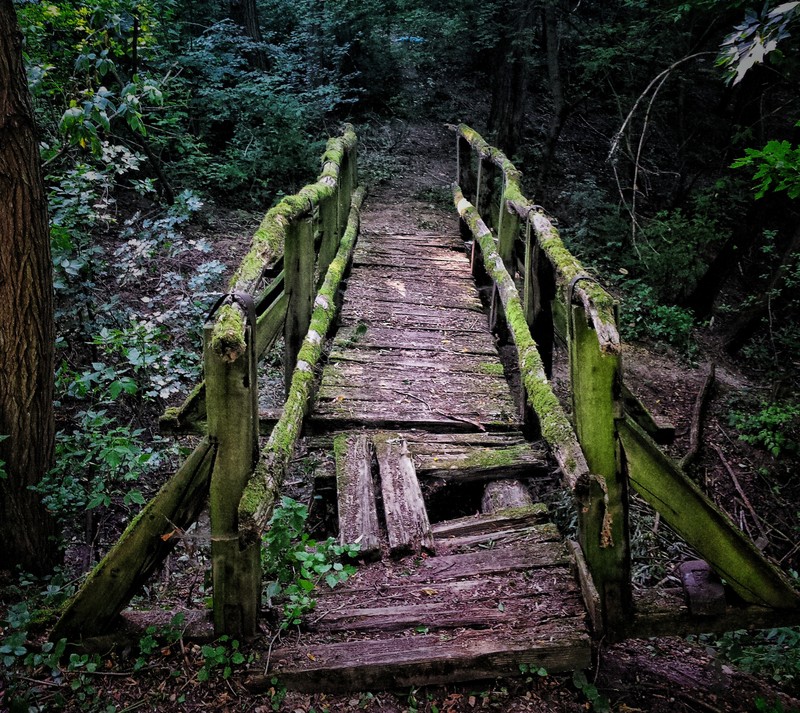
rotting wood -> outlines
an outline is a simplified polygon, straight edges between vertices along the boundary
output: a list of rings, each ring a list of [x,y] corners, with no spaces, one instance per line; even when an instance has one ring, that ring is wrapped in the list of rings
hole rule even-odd
[[[519,674],[519,664],[545,668],[552,672],[580,670],[590,665],[591,651],[589,639],[582,627],[582,616],[569,619],[561,619],[510,631],[478,631],[454,632],[450,635],[419,635],[387,640],[372,640],[314,646],[303,659],[292,660],[292,654],[281,650],[273,651],[273,666],[268,675],[253,675],[244,683],[250,691],[266,690],[274,676],[288,688],[304,691],[331,690],[371,690],[494,678]]]
[[[405,441],[389,433],[378,433],[373,436],[373,440],[379,471],[384,512],[388,535],[390,553],[395,556],[421,551],[434,552],[435,546],[426,508],[412,460]]]
[[[370,438],[366,433],[353,436],[342,434],[334,439],[334,448],[336,463],[338,506],[339,536],[340,544],[358,543],[360,545],[359,556],[367,560],[378,558],[380,554],[380,534],[372,473],[372,446]]]
[[[584,556],[582,548],[578,542],[570,540],[568,543],[574,559],[575,574],[580,585],[583,602],[586,608],[595,638],[599,639],[603,637],[604,626],[601,601]]]
[[[167,556],[181,537],[184,530],[194,523],[205,505],[216,451],[206,437],[194,450],[175,474],[131,522],[117,542],[101,560],[68,603],[50,635],[51,641],[66,638],[71,641],[104,633],[110,628],[116,617]]]
[[[219,355],[212,344],[217,324],[212,313],[204,328],[204,366],[209,437],[217,446],[217,455],[211,479],[209,498],[209,509],[211,524],[211,546],[214,626],[217,634],[250,637],[256,633],[261,588],[260,550],[257,544],[239,548],[237,514],[239,501],[252,472],[258,452],[258,382],[256,368],[254,312],[250,311],[245,332],[245,352],[232,362]]]
[[[617,424],[628,465],[630,482],[640,495],[656,509],[670,526],[693,547],[744,600],[750,603],[782,609],[799,607],[800,597],[779,570],[765,558],[757,549],[699,489],[657,446],[630,418]]]
[[[520,186],[521,173],[500,150],[489,145],[476,131],[465,125],[450,128],[471,145],[478,155],[488,160],[501,169],[505,178],[506,186],[503,198],[508,209],[514,211],[524,220],[530,221],[538,242],[555,268],[558,279],[562,303],[567,303],[567,293],[574,279],[587,274],[583,267],[565,247],[555,227],[539,207],[532,204],[523,195]],[[594,282],[585,280],[573,285],[574,294],[584,306],[598,335],[603,351],[619,352],[620,342],[614,314],[614,301],[608,293]]]
[[[316,183],[307,185],[296,194],[283,198],[276,206],[269,210],[253,236],[250,250],[245,256],[231,279],[229,291],[255,295],[267,270],[276,264],[283,254],[287,232],[293,223],[311,215],[322,200],[338,194],[349,206],[353,183],[357,139],[351,125],[346,124],[342,136],[330,139],[322,158],[322,170]],[[235,360],[244,348],[243,318],[245,313],[238,304],[231,304],[229,309],[220,312],[212,339],[212,346],[221,358]],[[339,224],[342,231],[347,220],[348,212],[346,208],[343,221]],[[352,165],[349,171],[343,164],[352,158]]]
[[[534,504],[527,488],[521,481],[514,479],[492,481],[485,486],[480,509],[485,513],[494,513],[508,509],[525,508]]]
[[[289,227],[286,238],[284,263],[286,294],[288,300],[284,331],[284,368],[285,390],[288,397],[299,352],[309,328],[313,311],[314,291],[314,247],[313,224],[310,218],[293,222]]]
[[[480,245],[487,271],[497,285],[506,315],[506,320],[517,350],[521,378],[526,389],[528,402],[537,414],[542,435],[551,447],[562,471],[568,487],[574,492],[581,482],[591,478],[586,461],[573,429],[546,377],[540,356],[527,326],[519,295],[496,250],[491,233],[473,207],[464,197],[458,186],[453,186],[454,201],[459,214],[469,227],[475,239]]]
[[[418,571],[409,576],[409,581],[438,581],[452,579],[536,568],[559,566],[568,566],[570,561],[565,545],[559,541],[534,542],[529,540],[521,543],[511,551],[506,550],[484,551],[453,555],[447,555],[428,558],[424,561]]]
[[[315,368],[322,354],[322,341],[332,325],[336,310],[336,298],[341,280],[350,261],[358,233],[361,207],[365,191],[361,187],[354,192],[348,225],[336,255],[330,266],[322,287],[316,297],[309,330],[298,354],[298,360],[292,378],[291,388],[281,416],[260,454],[258,463],[239,504],[239,537],[243,545],[259,542],[272,514],[276,496],[300,434],[305,416],[310,404]]]
[[[548,516],[547,506],[541,503],[537,503],[522,508],[489,514],[481,514],[439,522],[432,525],[433,534],[438,539],[490,533],[497,530],[503,530],[513,527],[528,527],[532,525],[545,523]]]
[[[665,445],[673,443],[675,435],[675,428],[673,424],[657,422],[649,411],[635,394],[622,382],[621,387],[621,394],[626,415],[630,417],[658,444]]]

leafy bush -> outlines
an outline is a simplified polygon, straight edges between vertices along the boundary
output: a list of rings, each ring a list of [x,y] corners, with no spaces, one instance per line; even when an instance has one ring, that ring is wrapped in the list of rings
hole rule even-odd
[[[739,439],[749,444],[766,449],[776,458],[789,452],[797,452],[800,448],[800,406],[792,403],[763,403],[758,411],[754,413],[735,410],[729,413],[729,424],[733,426],[740,432]]]
[[[340,545],[332,538],[319,542],[312,539],[304,530],[308,514],[306,506],[287,497],[283,497],[280,506],[276,507],[262,548],[262,566],[265,578],[268,582],[265,593],[268,600],[278,598],[284,600],[281,629],[300,624],[303,615],[315,608],[316,602],[312,595],[313,590],[323,581],[332,588],[348,579],[355,571],[354,566],[340,562],[342,557],[355,557],[360,547],[356,544]]]
[[[777,628],[755,632],[739,631],[729,632],[716,639],[712,639],[712,643],[721,656],[748,673],[767,676],[779,684],[796,683],[800,678],[800,628]]]

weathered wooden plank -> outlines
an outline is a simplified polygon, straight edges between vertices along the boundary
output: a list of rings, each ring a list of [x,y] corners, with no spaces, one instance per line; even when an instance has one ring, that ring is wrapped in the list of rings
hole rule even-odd
[[[320,391],[326,398],[335,398],[341,395],[348,397],[350,392],[366,392],[368,401],[370,392],[376,394],[374,400],[402,400],[412,398],[432,408],[430,401],[442,399],[437,408],[446,409],[445,403],[460,402],[474,398],[480,401],[493,400],[509,408],[513,404],[507,384],[504,379],[490,376],[473,375],[463,372],[454,373],[451,378],[441,372],[411,373],[400,370],[384,369],[359,366],[354,368],[341,368],[334,365],[324,373]],[[362,398],[357,395],[352,398]]]
[[[477,310],[482,305],[477,294],[470,294],[465,291],[461,293],[455,290],[450,290],[446,292],[439,292],[432,286],[427,286],[416,283],[408,285],[404,284],[402,289],[388,285],[367,285],[362,283],[350,284],[344,299],[345,304],[354,303],[376,304],[386,302],[406,305],[411,298],[415,304],[426,306],[439,306],[447,308],[458,308],[471,307]]]
[[[367,326],[366,331],[362,331],[355,327],[344,327],[340,329],[335,340],[335,347],[342,348],[349,343],[360,348],[390,349],[395,348],[405,350],[435,351],[445,353],[458,353],[496,356],[497,353],[490,333],[480,334],[458,330],[442,330],[437,332],[414,330],[394,330],[389,328]]]
[[[552,672],[582,669],[590,665],[591,647],[581,617],[545,621],[540,626],[529,626],[522,629],[481,632],[467,631],[454,633],[450,636],[424,635],[316,646],[305,652],[274,651],[272,671],[266,676],[252,676],[246,684],[251,691],[269,687],[271,676],[277,676],[281,684],[297,690],[365,690],[483,679],[519,674],[519,664],[542,667]]]
[[[552,601],[548,603],[552,610],[542,610],[542,604],[529,597],[527,591],[510,595],[494,596],[459,603],[422,602],[331,611],[319,615],[309,628],[313,631],[359,631],[380,632],[424,628],[430,630],[457,628],[485,629],[502,625],[516,625],[537,616],[572,618],[577,614],[573,606],[579,602],[565,602],[560,612]]]
[[[284,338],[285,342],[284,361],[285,390],[288,395],[294,370],[303,340],[308,330],[311,319],[315,291],[314,278],[314,265],[315,261],[313,227],[310,218],[291,223],[288,227],[284,251],[285,291],[288,299],[286,316],[284,324]]]
[[[340,394],[330,398],[318,397],[313,418],[326,418],[351,419],[356,415],[363,420],[363,426],[375,428],[374,423],[384,421],[396,423],[405,428],[424,428],[424,424],[452,424],[455,430],[466,430],[464,426],[471,426],[470,430],[519,428],[520,424],[518,419],[501,406],[493,404],[477,404],[473,401],[468,403],[452,404],[456,408],[446,409],[431,409],[411,399],[404,400],[397,398],[381,401],[364,393],[365,400],[346,399]]]
[[[410,581],[440,581],[444,579],[456,579],[462,577],[472,577],[483,574],[495,574],[517,570],[568,565],[570,561],[565,545],[559,542],[530,543],[526,542],[511,550],[484,551],[434,557],[425,560],[418,571],[410,576]]]
[[[440,522],[432,525],[432,530],[435,537],[441,539],[477,534],[484,534],[516,527],[530,527],[534,525],[543,525],[537,532],[544,533],[548,539],[559,539],[558,530],[550,523],[545,523],[548,516],[547,505],[540,503],[516,510],[487,514],[479,514]]]
[[[411,458],[405,441],[390,434],[374,434],[373,439],[379,469],[385,519],[387,528],[390,552],[394,555],[401,555],[409,552],[434,551],[435,546],[427,511]]]
[[[334,348],[328,356],[329,369],[342,364],[369,366],[379,369],[401,370],[407,373],[416,373],[417,369],[424,373],[433,372],[446,374],[461,372],[500,377],[504,378],[501,364],[494,360],[478,358],[474,355],[464,354],[448,354],[447,361],[425,352],[416,352],[408,350],[377,350],[349,348],[345,350]]]
[[[350,436],[343,434],[334,439],[334,449],[336,461],[339,530],[339,540],[341,544],[352,543],[360,543],[360,556],[368,560],[380,557],[380,535],[372,473],[372,448],[370,438],[365,434]]]

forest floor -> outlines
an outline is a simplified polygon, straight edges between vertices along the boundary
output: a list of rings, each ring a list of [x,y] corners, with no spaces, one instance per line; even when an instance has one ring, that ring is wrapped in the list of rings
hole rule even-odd
[[[93,670],[77,668],[62,678],[44,677],[26,682],[36,694],[31,710],[64,710],[289,711],[294,713],[364,711],[448,713],[459,711],[706,711],[800,711],[800,685],[777,663],[758,676],[740,669],[721,654],[713,639],[672,637],[628,641],[599,648],[595,667],[586,673],[588,682],[565,675],[525,675],[510,679],[454,685],[346,694],[300,694],[275,688],[265,694],[251,694],[245,687],[245,670],[263,666],[269,641],[267,637],[241,646],[241,663],[231,642],[218,642],[215,666],[209,666],[210,652],[189,639],[161,645],[135,672],[136,646],[102,656]],[[687,451],[693,407],[711,361],[716,364],[716,383],[704,422],[704,442],[693,472],[702,488],[755,538],[763,538],[766,551],[788,569],[796,567],[794,494],[779,495],[762,470],[768,456],[740,441],[727,422],[730,399],[739,391],[766,388],[756,374],[745,372],[721,354],[711,333],[699,334],[700,347],[692,365],[669,351],[643,344],[625,345],[625,381],[657,418],[674,424],[677,438],[668,450],[678,459]],[[438,124],[407,125],[397,122],[363,132],[360,154],[364,174],[373,180],[365,211],[387,210],[396,221],[398,208],[407,207],[408,226],[428,231],[455,225],[450,186],[455,170],[455,135]],[[642,503],[634,506],[636,586],[674,582],[677,563],[692,555]],[[180,548],[167,570],[149,588],[145,601],[173,611],[200,598],[203,556],[189,553],[199,567],[185,567],[186,548]],[[214,245],[213,256],[232,267],[243,249],[229,237],[215,243],[215,226],[233,224],[240,231],[239,219],[221,214],[198,231]],[[296,473],[289,480],[296,492],[308,497],[311,474]],[[774,658],[799,656],[797,646],[762,654]],[[234,671],[227,678],[223,672],[229,663]],[[28,710],[26,703],[11,710]]]

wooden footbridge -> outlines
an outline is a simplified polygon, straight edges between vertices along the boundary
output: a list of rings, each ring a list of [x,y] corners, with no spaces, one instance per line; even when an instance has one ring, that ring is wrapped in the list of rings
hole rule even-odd
[[[161,420],[166,431],[202,434],[200,444],[102,561],[64,612],[52,636],[78,640],[116,627],[119,614],[207,503],[210,511],[214,631],[250,637],[260,632],[261,595],[260,544],[301,434],[320,454],[333,454],[341,541],[361,543],[358,572],[347,583],[320,595],[299,636],[287,636],[270,648],[267,675],[251,677],[254,688],[276,676],[287,686],[308,690],[362,689],[515,675],[522,665],[556,671],[588,667],[595,642],[629,636],[762,625],[797,619],[798,596],[784,577],[655,445],[656,426],[622,383],[615,302],[566,250],[548,217],[522,196],[519,173],[504,155],[463,124],[455,129],[458,162],[453,194],[459,221],[449,230],[415,230],[399,215],[360,212],[365,191],[357,186],[356,138],[350,128],[329,143],[319,181],[269,211],[226,294],[206,322],[204,383]],[[692,563],[685,567],[686,592],[635,595],[631,587],[628,500],[632,487],[711,565]],[[287,400],[277,417],[258,411],[257,360],[281,335],[285,341]],[[578,540],[567,542],[529,494],[556,475],[574,500]],[[570,383],[569,417],[549,383],[555,342],[567,346]],[[514,349],[500,360],[498,334]]]

